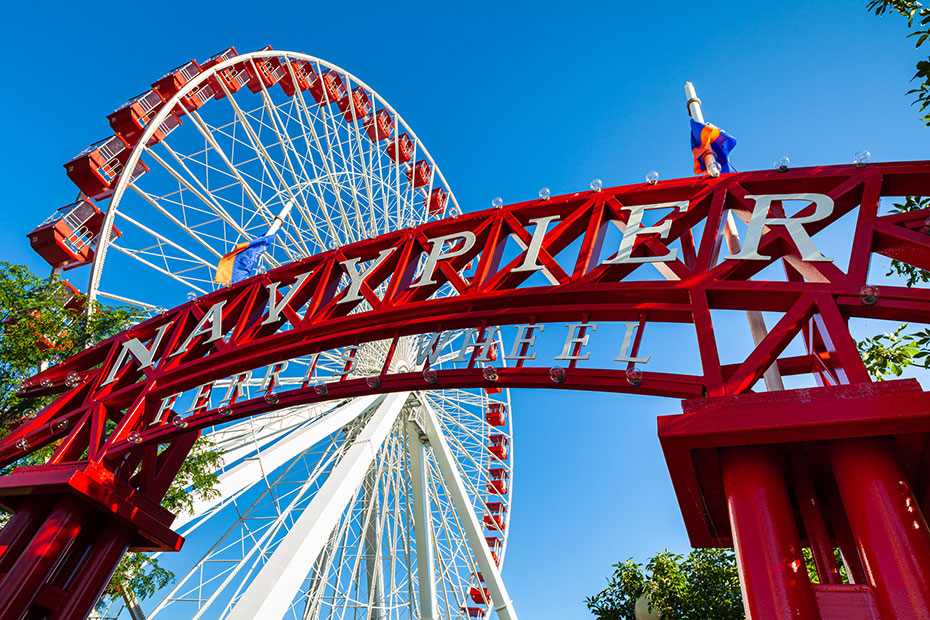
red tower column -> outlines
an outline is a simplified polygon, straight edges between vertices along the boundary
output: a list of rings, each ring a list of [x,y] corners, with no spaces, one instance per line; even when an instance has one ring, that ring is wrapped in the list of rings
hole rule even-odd
[[[51,620],[81,620],[87,617],[87,610],[91,609],[102,593],[127,549],[131,537],[129,532],[121,526],[114,525],[104,529],[96,539],[88,555],[78,570],[68,588],[70,595],[61,607],[51,616]]]
[[[21,618],[30,607],[39,590],[46,581],[48,576],[76,538],[82,527],[82,521],[86,519],[86,511],[74,498],[66,496],[59,500],[24,550],[18,557],[7,574],[15,576],[15,579],[3,579],[3,586],[0,590],[0,618]]]
[[[830,448],[830,459],[847,517],[869,581],[875,588],[876,596],[883,618],[930,618],[930,530],[904,474],[886,440],[869,438],[836,441]]]
[[[721,467],[746,613],[749,620],[816,619],[820,617],[801,551],[801,546],[783,475],[769,450],[763,447],[735,447],[722,450]]]

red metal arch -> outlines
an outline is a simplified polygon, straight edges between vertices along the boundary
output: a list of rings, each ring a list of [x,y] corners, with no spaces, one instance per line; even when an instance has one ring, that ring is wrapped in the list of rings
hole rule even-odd
[[[61,394],[40,414],[0,442],[0,463],[12,463],[26,451],[61,439],[49,466],[23,469],[0,481],[2,502],[22,514],[48,514],[48,506],[38,504],[33,487],[45,485],[47,493],[71,492],[115,519],[126,530],[115,546],[177,548],[181,543],[157,505],[201,428],[273,408],[261,399],[237,403],[230,417],[209,409],[190,417],[184,430],[171,424],[158,406],[162,398],[219,378],[302,355],[360,343],[457,328],[563,321],[650,321],[694,324],[701,357],[702,375],[644,372],[641,385],[631,386],[622,371],[569,366],[564,384],[551,383],[547,368],[518,367],[499,370],[498,385],[636,392],[680,398],[748,393],[770,365],[776,364],[783,374],[813,374],[822,386],[870,381],[846,325],[852,316],[923,322],[930,313],[930,291],[888,286],[863,297],[871,254],[878,253],[930,270],[929,209],[878,217],[881,196],[930,195],[930,162],[919,162],[746,173],[620,187],[516,204],[399,231],[290,264],[193,301],[136,326],[28,380],[23,395]],[[748,222],[754,207],[749,195],[815,193],[829,196],[835,206],[828,216],[803,226],[814,235],[854,209],[859,208],[848,270],[842,271],[832,263],[804,261],[786,226],[768,226],[757,247],[766,260],[717,260],[727,211]],[[627,227],[631,206],[672,202],[687,204],[664,217],[669,233],[635,236],[632,257],[664,257],[675,243],[679,256],[661,264],[668,280],[646,281],[628,278],[640,264],[602,262],[607,226]],[[726,366],[720,364],[710,311],[718,309],[776,311],[784,315],[742,363]],[[538,260],[555,283],[549,286],[524,286],[533,272],[518,269],[526,256],[503,261],[506,239],[515,237],[524,248],[535,240],[534,221],[557,216],[539,245]],[[418,264],[437,239],[467,232],[476,239],[464,252],[437,261],[433,285],[415,286]],[[357,289],[371,310],[355,312],[361,300],[347,301],[349,289],[340,287],[346,259],[373,260],[388,248],[395,248]],[[36,531],[37,523],[22,516],[20,526],[0,532],[0,573],[12,566],[11,545]],[[473,362],[470,368],[440,373],[436,388],[489,385]],[[153,349],[154,366],[143,370],[131,360],[114,369],[126,342],[133,338]],[[388,374],[386,361],[379,391],[424,389],[420,373]],[[187,338],[220,302],[224,338],[209,343],[206,334]],[[372,391],[364,380],[345,380],[333,385],[325,398],[342,398]],[[324,398],[307,386],[281,394],[277,408]],[[775,261],[784,261],[785,281],[751,279]],[[786,346],[800,332],[808,345],[805,356],[780,357]],[[269,298],[281,305],[290,287],[279,320],[269,321]],[[456,296],[431,298],[444,284],[454,288]],[[470,261],[476,261],[475,275],[467,281],[460,273]],[[813,204],[792,217],[805,218],[815,213]],[[141,444],[126,441],[132,432],[142,432]],[[0,613],[5,606],[5,582],[0,583]],[[567,266],[564,251],[577,247]],[[778,217],[781,204],[775,200],[771,212]],[[171,444],[159,454],[157,444]]]

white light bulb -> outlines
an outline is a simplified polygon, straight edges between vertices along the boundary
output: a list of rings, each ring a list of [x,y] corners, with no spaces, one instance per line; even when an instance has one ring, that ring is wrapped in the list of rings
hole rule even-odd
[[[591,190],[597,192],[601,191],[603,185],[602,180],[598,178],[591,179],[590,186]]]
[[[652,170],[647,173],[645,178],[648,184],[654,185],[658,182],[659,178],[659,174],[656,170]]]
[[[538,194],[540,199],[544,200],[548,200],[550,198],[551,194],[550,189],[547,187],[543,187],[539,190]]]
[[[780,172],[784,172],[789,169],[790,159],[786,156],[781,156],[776,158],[774,162],[774,167]]]
[[[859,150],[854,154],[854,158],[853,163],[858,167],[862,167],[866,165],[870,162],[871,158],[871,153],[867,150]]]
[[[492,199],[491,203],[493,208],[498,209],[502,207],[503,205],[503,201],[501,197],[496,197]]]

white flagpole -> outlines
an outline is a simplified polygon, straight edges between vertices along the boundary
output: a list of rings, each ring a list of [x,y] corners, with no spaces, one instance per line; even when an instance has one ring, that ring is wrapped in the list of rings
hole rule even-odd
[[[275,217],[266,235],[270,235],[276,233],[281,227],[293,206],[293,201],[287,201],[280,213]]]
[[[705,123],[701,107],[701,101],[697,96],[692,82],[685,82],[685,92],[687,99],[687,105],[690,117],[699,123]],[[710,176],[715,178],[720,175],[720,166],[717,162],[714,153],[710,150],[702,155],[706,171]]]
[[[753,340],[757,347],[768,333],[762,313],[758,311],[747,311],[747,316]],[[731,255],[738,253],[741,248],[741,244],[732,211],[728,209],[724,234],[727,245]],[[701,100],[697,97],[695,89],[691,82],[685,82],[685,91],[689,114],[695,121],[705,123],[701,107]],[[766,371],[763,376],[767,391],[785,390],[782,378],[776,364],[773,363]],[[711,177],[720,177],[720,168],[712,151],[708,151],[703,156],[705,167]]]

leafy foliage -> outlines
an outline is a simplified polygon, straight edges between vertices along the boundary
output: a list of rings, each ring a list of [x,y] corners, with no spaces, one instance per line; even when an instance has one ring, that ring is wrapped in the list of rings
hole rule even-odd
[[[55,276],[47,280],[35,276],[24,266],[0,262],[0,438],[25,420],[48,402],[49,398],[23,399],[16,394],[23,380],[42,368],[53,365],[93,344],[117,334],[144,317],[135,308],[94,305],[89,313],[83,312],[88,300],[80,295],[66,305],[70,294]],[[195,499],[208,499],[218,496],[216,471],[221,463],[221,456],[213,451],[214,445],[203,437],[196,442],[161,504],[173,512],[192,511]],[[105,591],[106,595],[145,599],[174,579],[171,572],[159,566],[157,561],[146,554],[130,553],[124,557]],[[54,444],[36,451],[0,471],[1,476],[20,466],[44,463],[55,449]],[[0,526],[4,523],[6,515],[0,515]]]
[[[194,500],[199,499],[205,500],[217,497],[221,494],[216,488],[218,478],[215,472],[222,466],[223,462],[221,455],[213,450],[215,444],[206,438],[200,438],[193,446],[162,502],[163,506],[169,510],[176,513],[184,511],[192,514],[194,510]]]
[[[174,574],[159,565],[157,559],[142,553],[126,553],[122,559],[115,572],[113,577],[105,589],[103,594],[113,597],[124,596],[124,591],[128,589],[136,599],[144,599],[150,597],[173,580]]]
[[[647,578],[640,564],[634,563],[631,558],[626,561],[614,565],[615,571],[609,579],[607,588],[595,595],[586,599],[587,606],[599,620],[622,620],[635,618],[635,600],[644,593]]]
[[[821,583],[812,554],[811,549],[806,547],[802,549],[802,554],[806,567],[809,579],[812,583],[817,584]],[[838,570],[840,579],[842,583],[850,583],[842,556],[838,548],[834,548],[834,557]]]
[[[930,329],[925,329],[921,331],[908,334],[902,334],[903,330],[907,328],[907,324],[902,324],[893,332],[880,334],[856,343],[863,361],[870,374],[876,379],[882,381],[887,375],[900,376],[905,368],[914,365],[919,365],[925,368],[930,368]]]
[[[31,274],[26,266],[0,262],[0,429],[8,429],[11,425],[20,423],[29,410],[42,406],[46,401],[21,399],[16,395],[22,381],[40,368],[51,365],[82,350],[89,344],[98,342],[118,333],[141,318],[141,314],[135,309],[127,307],[110,307],[95,305],[92,312],[85,316],[83,309],[88,301],[80,296],[66,307],[68,292],[56,277],[46,280]]]
[[[930,9],[923,7],[921,2],[910,0],[871,0],[867,6],[869,10],[880,16],[890,12],[895,12],[907,18],[908,28],[913,30],[907,37],[916,37],[915,48],[920,48],[930,37]],[[919,112],[924,113],[930,105],[930,60],[917,61],[916,67],[917,71],[911,80],[922,80],[916,88],[910,90],[907,94],[915,96],[914,104],[918,106]],[[930,111],[920,118],[926,125],[930,127]]]
[[[906,278],[906,286],[911,287],[919,283],[926,283],[930,282],[930,272],[893,259],[891,268],[886,275],[891,275],[896,274]],[[893,212],[898,213],[930,208],[930,197],[905,196],[905,203],[895,203],[893,206]]]
[[[608,588],[586,600],[587,606],[598,620],[635,620],[635,601],[644,594],[651,610],[669,620],[702,620],[708,618],[723,620],[738,620],[744,618],[744,614],[734,553],[725,549],[695,549],[685,556],[664,551],[651,558],[645,568],[631,560],[614,565],[615,572],[608,580]]]

